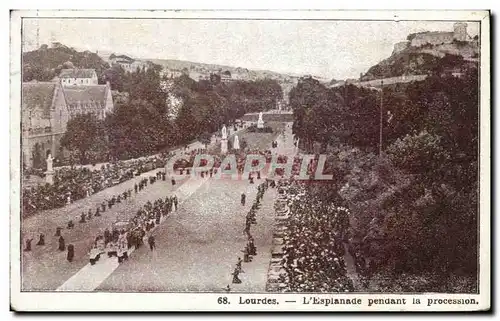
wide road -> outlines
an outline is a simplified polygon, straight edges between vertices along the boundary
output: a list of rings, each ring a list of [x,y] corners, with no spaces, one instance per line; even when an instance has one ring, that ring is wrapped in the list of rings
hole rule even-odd
[[[96,290],[100,291],[201,292],[222,292],[228,284],[233,292],[265,292],[268,271],[270,262],[275,218],[274,203],[277,191],[271,188],[267,190],[261,203],[261,207],[257,212],[257,225],[252,225],[251,231],[257,247],[257,253],[252,262],[242,264],[245,273],[240,274],[241,284],[232,284],[232,274],[238,257],[244,258],[242,251],[246,244],[247,238],[243,233],[245,218],[256,196],[257,185],[264,180],[257,180],[251,185],[246,179],[235,180],[225,179],[207,179],[182,205],[179,210],[171,215],[154,233],[158,249],[151,251],[145,247],[133,252],[132,259],[118,267]],[[274,151],[281,154],[291,155],[295,154],[291,124],[286,125],[283,133],[277,136],[278,146]],[[240,205],[240,193],[246,193],[247,199],[245,206]]]
[[[229,284],[232,291],[253,292],[265,292],[266,276],[270,258],[270,249],[272,242],[272,228],[274,221],[274,212],[273,207],[275,190],[269,189],[264,197],[263,206],[257,211],[257,225],[252,226],[251,232],[255,239],[258,254],[252,262],[243,264],[244,273],[240,274],[241,284],[231,284],[233,271],[238,257],[244,258],[242,251],[246,245],[247,237],[243,233],[245,225],[245,217],[255,199],[257,184],[262,181],[256,180],[256,184],[250,185],[248,180],[208,179],[189,199],[154,232],[158,249],[151,251],[144,246],[134,252],[131,259],[118,267],[96,290],[101,291],[171,291],[175,292],[195,291],[221,292]],[[243,191],[248,195],[245,207],[240,204],[240,196]]]

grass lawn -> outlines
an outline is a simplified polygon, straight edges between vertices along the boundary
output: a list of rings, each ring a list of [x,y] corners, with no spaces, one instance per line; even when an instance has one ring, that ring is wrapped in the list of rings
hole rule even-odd
[[[240,144],[244,139],[247,143],[247,148],[251,150],[259,149],[260,150],[264,150],[269,149],[271,144],[273,140],[276,140],[277,136],[283,131],[285,127],[285,123],[279,122],[270,122],[265,124],[265,126],[269,126],[273,129],[273,133],[266,133],[246,132],[242,134],[244,135],[239,136]]]

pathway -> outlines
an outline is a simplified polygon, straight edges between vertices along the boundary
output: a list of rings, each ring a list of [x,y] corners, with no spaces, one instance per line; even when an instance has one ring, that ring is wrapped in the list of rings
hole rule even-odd
[[[224,288],[229,284],[232,292],[265,292],[266,274],[270,258],[270,249],[272,241],[272,231],[273,213],[272,209],[273,197],[272,193],[266,193],[260,210],[257,211],[257,225],[252,226],[251,232],[254,237],[258,254],[251,263],[243,263],[242,267],[245,273],[240,274],[241,284],[232,284],[232,274],[238,257],[244,258],[242,252],[247,239],[243,232],[246,216],[255,198],[257,185],[261,180],[252,185],[246,180],[210,179],[190,197],[177,212],[167,218],[166,224],[160,225],[154,233],[158,249],[151,251],[145,247],[136,251],[133,258],[120,266],[95,290],[100,291],[108,291],[145,292],[149,291],[174,292],[224,292]],[[240,203],[240,194],[246,192],[247,201],[244,207]]]

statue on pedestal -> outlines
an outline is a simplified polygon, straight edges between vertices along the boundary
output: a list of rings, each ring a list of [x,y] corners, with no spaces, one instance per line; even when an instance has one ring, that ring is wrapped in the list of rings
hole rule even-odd
[[[50,184],[53,184],[53,178],[54,174],[53,165],[53,159],[50,153],[49,153],[46,160],[47,164],[47,171],[45,172],[46,178],[46,182]]]
[[[257,124],[257,128],[263,128],[264,126],[264,122],[262,116],[263,118],[263,113],[261,112],[260,111],[258,120]]]
[[[50,153],[49,154],[47,158],[47,172],[53,171],[53,159]]]
[[[235,150],[239,150],[240,148],[239,139],[237,135],[235,135],[233,147]]]
[[[227,139],[227,130],[225,125],[223,125],[222,130],[222,137],[223,141],[225,139]]]
[[[226,126],[224,125],[222,129],[221,147],[221,152],[222,154],[226,154],[228,150],[227,132]]]

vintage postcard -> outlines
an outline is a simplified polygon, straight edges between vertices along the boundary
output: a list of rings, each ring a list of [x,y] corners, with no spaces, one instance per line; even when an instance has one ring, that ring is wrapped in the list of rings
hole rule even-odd
[[[11,102],[10,106],[11,178],[11,308],[16,311],[489,311],[490,307],[490,12],[484,11],[61,11],[11,11]]]

